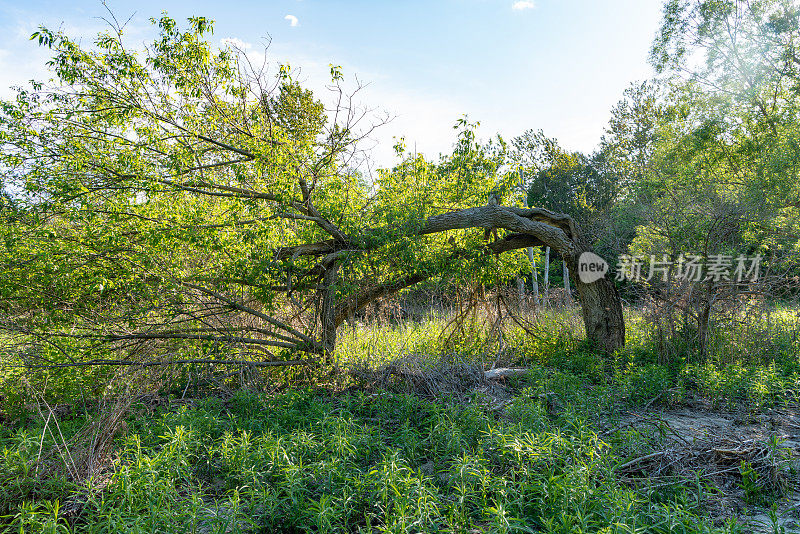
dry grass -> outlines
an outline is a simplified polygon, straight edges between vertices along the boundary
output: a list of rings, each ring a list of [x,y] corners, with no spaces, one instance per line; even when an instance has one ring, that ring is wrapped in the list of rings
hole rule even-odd
[[[63,405],[53,406],[46,401],[44,393],[36,390],[27,380],[22,379],[36,401],[34,407],[44,423],[40,441],[39,453],[35,459],[34,474],[45,478],[62,477],[79,486],[85,486],[90,479],[96,479],[110,468],[114,450],[114,440],[127,432],[126,418],[133,404],[141,395],[141,391],[150,389],[158,379],[151,370],[124,369],[119,371],[105,388],[105,394],[98,398],[96,408],[88,422],[67,440],[58,421],[72,412],[72,407]],[[53,444],[48,448],[44,447],[45,440]]]
[[[457,356],[449,355],[432,356],[411,353],[401,355],[390,361],[374,367],[367,362],[360,362],[351,366],[349,373],[359,383],[370,389],[375,388],[398,390],[432,398],[444,395],[453,395],[460,397],[486,382],[482,363],[467,361]]]

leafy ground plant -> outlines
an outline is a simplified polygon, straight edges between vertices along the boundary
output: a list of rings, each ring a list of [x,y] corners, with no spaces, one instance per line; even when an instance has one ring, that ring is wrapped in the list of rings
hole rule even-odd
[[[701,498],[693,488],[678,486],[649,494],[621,482],[614,471],[625,448],[605,442],[575,409],[553,418],[536,395],[520,395],[502,415],[478,403],[455,403],[384,391],[332,395],[308,390],[270,397],[241,392],[226,401],[210,399],[160,412],[153,417],[132,417],[117,457],[106,473],[90,480],[84,492],[66,484],[54,491],[33,483],[11,495],[8,489],[27,475],[19,470],[35,461],[34,430],[4,437],[3,478],[6,531],[125,532],[334,532],[383,531],[387,532],[542,531],[552,532],[635,531],[646,524],[652,532],[671,532],[680,527],[688,532],[710,532],[714,527],[704,516]],[[64,502],[80,501],[80,510],[71,517],[64,516]]]

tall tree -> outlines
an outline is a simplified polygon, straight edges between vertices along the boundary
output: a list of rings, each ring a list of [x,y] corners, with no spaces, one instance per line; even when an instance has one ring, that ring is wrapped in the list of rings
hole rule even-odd
[[[771,257],[770,269],[781,271],[796,262],[795,246],[776,236],[797,235],[798,173],[800,166],[796,45],[799,35],[797,5],[780,0],[750,1],[745,0],[685,1],[670,0],[665,4],[663,21],[651,52],[651,61],[668,83],[665,112],[654,128],[655,142],[645,158],[649,162],[635,185],[636,201],[647,204],[631,248],[635,252],[678,260],[680,254],[700,254],[707,263],[710,257],[764,254]],[[705,276],[684,286],[685,292],[672,295],[673,301],[691,294],[691,312],[696,322],[701,351],[705,350],[711,317],[731,309],[727,297],[737,292],[737,283]]]

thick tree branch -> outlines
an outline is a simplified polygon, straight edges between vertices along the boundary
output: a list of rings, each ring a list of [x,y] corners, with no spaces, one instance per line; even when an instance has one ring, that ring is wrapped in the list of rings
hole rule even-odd
[[[501,206],[482,206],[447,213],[430,217],[420,224],[414,234],[419,235],[427,235],[456,229],[477,228],[503,228],[519,234],[529,236],[529,246],[548,246],[562,253],[570,253],[574,251],[573,237],[577,235],[573,221],[569,216],[535,208],[526,209]],[[349,245],[330,240],[276,249],[276,257],[297,256],[315,256],[332,253]],[[369,250],[375,246],[369,238],[386,232],[385,228],[365,230],[362,243],[358,248]],[[522,247],[511,246],[508,250]],[[496,246],[501,247],[510,243]],[[350,247],[357,246],[351,243]]]

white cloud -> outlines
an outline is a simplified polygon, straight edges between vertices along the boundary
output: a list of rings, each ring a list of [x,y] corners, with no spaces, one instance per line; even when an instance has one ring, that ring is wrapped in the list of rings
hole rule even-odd
[[[243,41],[237,38],[223,38],[220,43],[224,46],[229,45],[234,48],[242,50],[247,50],[252,48],[252,44]]]
[[[520,11],[535,8],[535,3],[530,0],[518,0],[512,4],[512,9],[516,11]]]
[[[290,27],[294,27],[298,26],[299,21],[297,17],[293,15],[290,14],[283,17],[290,22]]]

